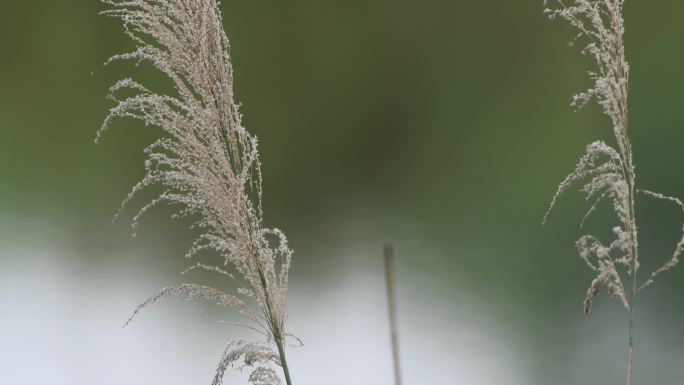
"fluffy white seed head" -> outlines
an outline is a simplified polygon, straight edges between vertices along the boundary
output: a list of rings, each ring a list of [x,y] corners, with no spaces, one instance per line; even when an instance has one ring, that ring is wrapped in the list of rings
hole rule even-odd
[[[639,269],[637,228],[635,218],[634,203],[636,174],[633,162],[631,145],[628,134],[628,92],[629,66],[626,60],[623,38],[625,29],[622,14],[624,0],[545,0],[545,13],[550,19],[563,19],[577,30],[577,39],[585,42],[582,53],[593,58],[597,68],[589,73],[594,86],[574,96],[572,106],[580,108],[593,100],[597,101],[611,121],[617,150],[602,141],[597,141],[589,145],[573,171],[561,182],[544,218],[545,223],[560,194],[576,183],[583,182],[582,189],[591,205],[582,221],[582,226],[600,202],[610,199],[619,224],[613,228],[615,239],[605,246],[593,235],[584,235],[576,243],[579,255],[590,268],[597,274],[589,287],[583,309],[588,313],[597,294],[603,287],[626,308],[630,309],[629,291],[633,295],[638,291],[635,283],[627,292],[620,273],[631,275],[634,283]],[[684,248],[684,227],[683,234],[672,255],[663,266],[656,270],[640,288],[649,285],[658,274],[675,266]],[[681,201],[658,193],[644,192],[648,196],[673,202],[684,209]]]
[[[176,91],[170,94],[158,93],[131,79],[120,80],[110,88],[109,98],[115,102],[98,133],[98,140],[116,118],[132,118],[162,129],[165,134],[146,148],[145,176],[132,189],[124,203],[128,203],[136,193],[151,185],[162,186],[163,192],[141,208],[133,220],[133,227],[148,210],[158,204],[168,204],[178,208],[175,217],[188,217],[194,220],[193,227],[201,230],[201,234],[186,255],[190,257],[203,250],[213,250],[222,260],[215,266],[197,265],[229,277],[238,284],[238,293],[243,299],[201,286],[185,285],[165,289],[136,309],[169,295],[183,295],[193,299],[203,298],[238,307],[270,341],[281,341],[285,338],[284,323],[288,275],[292,254],[284,234],[280,230],[263,227],[261,176],[257,138],[244,129],[233,89],[233,70],[230,59],[229,41],[215,0],[102,0],[109,8],[101,13],[122,21],[126,33],[136,45],[134,51],[112,57],[108,62],[123,60],[148,63],[170,79]],[[253,374],[253,383],[280,383],[264,367]],[[239,345],[239,349],[249,362],[255,362],[255,345]],[[226,362],[234,362],[233,355]]]

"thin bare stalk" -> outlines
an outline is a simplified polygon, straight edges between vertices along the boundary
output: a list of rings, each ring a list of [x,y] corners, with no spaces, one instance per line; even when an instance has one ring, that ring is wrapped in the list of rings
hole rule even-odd
[[[630,341],[628,349],[628,353],[627,374],[627,385],[632,385],[632,368],[633,358],[634,346],[632,342],[631,341],[632,336],[630,331]],[[632,328],[630,325],[630,330],[632,330]]]
[[[628,312],[629,316],[628,347],[628,354],[626,371],[627,385],[632,385],[633,360],[634,346],[634,318],[636,294],[637,294],[638,270],[639,265],[638,258],[638,244],[636,228],[636,217],[634,201],[635,190],[634,186],[636,177],[634,172],[628,174],[629,186],[629,200],[630,204],[629,213],[629,233],[631,238],[629,253],[632,255],[630,259],[631,263],[630,267],[631,277],[630,299]],[[633,170],[631,151],[626,154],[628,161],[628,167]],[[627,117],[624,115],[624,121],[627,122]]]
[[[292,385],[292,382],[290,376],[289,369],[284,349],[284,343],[282,338],[276,341],[276,343],[280,358],[282,368],[283,372],[286,382],[287,385]]]
[[[396,279],[394,257],[394,248],[390,245],[385,245],[384,250],[384,259],[387,289],[390,327],[392,348],[393,363],[395,382],[396,385],[402,385],[401,375],[399,349],[399,341],[398,322],[397,311],[396,288]]]
[[[633,274],[631,297],[629,311],[629,331],[628,344],[627,373],[627,385],[632,385],[633,358],[634,346],[634,313],[636,290],[636,274]]]
[[[634,314],[635,304],[637,289],[637,266],[635,262],[632,267],[632,287],[630,304],[629,311],[629,329],[628,346],[627,371],[627,385],[632,385],[633,360],[634,348]]]

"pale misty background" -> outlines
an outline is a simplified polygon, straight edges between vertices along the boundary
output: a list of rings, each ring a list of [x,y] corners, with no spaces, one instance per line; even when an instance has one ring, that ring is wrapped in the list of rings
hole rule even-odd
[[[569,107],[571,95],[587,86],[588,60],[566,45],[574,34],[566,25],[544,19],[541,1],[312,1],[224,0],[221,6],[232,43],[238,100],[242,101],[246,127],[261,138],[266,223],[284,229],[296,254],[290,279],[288,328],[306,343],[288,354],[296,384],[393,384],[381,246],[392,241],[397,249],[399,316],[405,384],[532,385],[624,384],[627,330],[626,317],[619,305],[601,295],[591,316],[583,316],[580,305],[592,276],[573,251],[584,204],[581,194],[567,193],[545,230],[540,221],[556,186],[590,140],[612,138],[608,123],[594,106],[575,114]],[[171,222],[164,208],[145,218],[137,238],[131,238],[128,221],[145,196],[138,198],[117,222],[110,221],[131,185],[143,175],[143,148],[158,132],[131,121],[118,121],[99,146],[92,142],[110,104],[104,98],[108,85],[125,75],[149,82],[162,82],[150,69],[123,64],[102,67],[107,57],[131,48],[118,23],[97,15],[103,7],[98,1],[39,0],[31,2],[1,1],[0,12],[0,383],[75,385],[208,384],[225,345],[235,337],[251,337],[242,329],[219,325],[213,318],[238,321],[232,311],[170,299],[151,307],[126,329],[120,327],[138,303],[167,284],[189,281],[222,284],[209,274],[179,274],[193,262],[182,258],[193,237],[184,222]],[[632,69],[631,129],[638,179],[643,187],[684,198],[684,108],[683,2],[626,1],[627,47]],[[682,385],[684,352],[684,268],[678,266],[638,299],[635,384]],[[637,201],[645,265],[662,260],[677,240],[680,218],[664,203]],[[589,226],[604,228],[613,221],[608,210],[601,210]],[[225,383],[244,383],[243,375],[229,371]]]

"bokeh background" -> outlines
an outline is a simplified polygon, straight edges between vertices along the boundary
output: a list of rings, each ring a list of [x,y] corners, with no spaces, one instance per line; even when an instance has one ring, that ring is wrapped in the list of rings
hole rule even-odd
[[[581,304],[592,275],[576,255],[573,242],[584,231],[577,228],[586,205],[579,193],[566,194],[544,230],[540,222],[558,182],[570,171],[587,143],[598,138],[612,141],[609,124],[594,105],[577,114],[568,107],[572,94],[590,85],[585,74],[591,63],[565,44],[575,36],[570,27],[542,16],[542,1],[224,0],[221,7],[232,43],[238,100],[242,101],[246,127],[261,138],[266,223],[286,230],[296,254],[291,276],[288,328],[307,344],[289,353],[296,384],[393,384],[381,246],[390,241],[396,246],[403,369],[406,384],[530,385],[624,384],[627,330],[626,315],[617,303],[601,295],[591,316],[582,315]],[[213,318],[238,319],[224,309],[170,300],[152,307],[127,329],[120,328],[135,305],[164,285],[186,281],[222,284],[209,274],[178,274],[193,262],[182,258],[193,237],[185,222],[172,222],[163,208],[146,217],[137,238],[132,238],[128,220],[145,198],[143,194],[114,224],[110,221],[129,188],[142,176],[143,148],[160,132],[135,122],[119,121],[98,146],[92,140],[110,104],[104,97],[108,86],[125,75],[156,84],[158,78],[144,66],[101,64],[110,56],[132,48],[117,22],[97,15],[104,6],[96,1],[56,0],[0,2],[0,382],[10,384],[208,384],[227,341],[246,335],[244,330],[220,325]],[[626,2],[627,48],[631,65],[631,131],[640,186],[684,198],[684,109],[683,2],[652,0]],[[635,384],[681,385],[684,374],[684,267],[678,267],[637,299]],[[682,217],[673,206],[643,199],[637,201],[644,272],[664,260],[678,239]],[[602,235],[615,221],[605,206],[587,226]],[[228,372],[226,383],[244,383],[245,373]]]

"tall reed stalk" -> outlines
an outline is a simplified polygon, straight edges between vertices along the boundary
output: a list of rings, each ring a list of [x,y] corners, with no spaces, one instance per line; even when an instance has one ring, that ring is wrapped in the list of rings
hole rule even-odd
[[[616,238],[605,246],[596,236],[584,235],[576,243],[579,255],[596,275],[589,288],[584,303],[584,312],[589,314],[594,299],[603,287],[627,309],[629,325],[627,363],[627,384],[632,385],[633,360],[635,349],[634,337],[635,321],[634,314],[637,294],[652,282],[658,274],[675,266],[684,247],[684,232],[672,255],[640,285],[638,280],[639,265],[637,223],[635,209],[635,194],[639,193],[674,203],[684,210],[684,206],[680,200],[657,193],[636,189],[636,176],[631,144],[628,134],[628,98],[629,66],[625,58],[623,8],[624,0],[547,0],[545,12],[551,19],[564,19],[578,31],[577,40],[584,40],[586,44],[582,52],[595,60],[598,68],[589,74],[594,83],[592,88],[575,96],[572,105],[580,108],[595,99],[611,121],[617,150],[602,141],[591,143],[573,171],[561,182],[544,219],[544,223],[560,194],[577,181],[585,181],[582,189],[591,205],[582,222],[587,219],[601,201],[607,199],[611,201],[619,223],[613,229]]]
[[[395,260],[393,245],[388,244],[384,246],[384,261],[386,281],[389,316],[393,366],[394,371],[395,385],[402,385],[401,368],[399,349],[399,336],[398,323],[397,306],[396,283]]]
[[[212,384],[221,384],[225,370],[234,364],[252,368],[249,381],[256,385],[282,384],[275,368],[280,367],[286,383],[292,385],[285,353],[286,340],[291,336],[285,332],[285,308],[289,271],[292,255],[285,236],[280,230],[263,226],[261,176],[257,139],[243,127],[233,88],[233,70],[230,59],[229,41],[224,29],[216,0],[102,0],[109,8],[101,13],[120,20],[135,46],[134,51],[112,57],[109,61],[129,60],[148,63],[170,79],[175,92],[168,94],[158,93],[131,79],[121,80],[111,87],[109,96],[115,103],[98,134],[98,139],[115,118],[132,118],[160,128],[165,134],[146,148],[145,176],[131,191],[123,206],[139,191],[151,185],[161,185],[163,192],[140,210],[133,220],[134,229],[141,216],[155,205],[163,203],[179,208],[173,216],[193,218],[193,227],[202,231],[186,255],[190,259],[203,250],[213,251],[219,258],[215,265],[198,263],[187,270],[202,269],[222,275],[238,289],[233,295],[200,284],[184,284],[165,288],[138,306],[130,320],[146,306],[168,296],[183,296],[193,300],[205,299],[237,308],[247,319],[245,326],[264,337],[258,342],[233,341],[229,344],[219,362]]]

